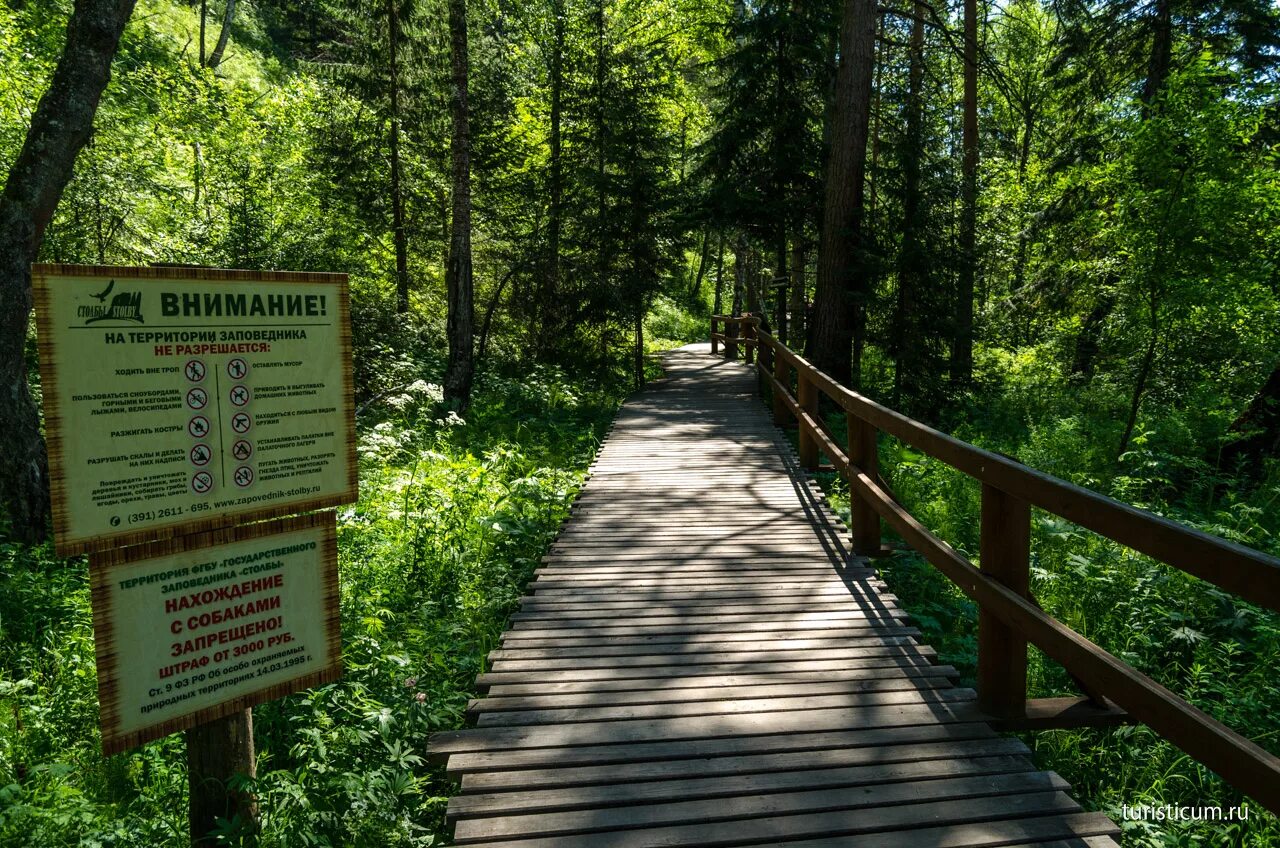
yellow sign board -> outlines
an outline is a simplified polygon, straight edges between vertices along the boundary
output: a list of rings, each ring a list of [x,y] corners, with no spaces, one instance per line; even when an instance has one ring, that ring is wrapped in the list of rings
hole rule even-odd
[[[33,274],[57,550],[65,556],[352,502],[357,490],[348,288],[346,275],[204,269],[35,265]]]
[[[90,557],[103,750],[108,755],[297,691],[337,680],[341,674],[341,645],[334,513],[324,512],[156,542]]]

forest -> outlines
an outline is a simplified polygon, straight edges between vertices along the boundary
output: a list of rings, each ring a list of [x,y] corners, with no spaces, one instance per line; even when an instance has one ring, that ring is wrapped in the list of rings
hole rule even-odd
[[[455,784],[423,751],[430,732],[461,727],[475,677],[570,507],[618,405],[661,372],[655,353],[708,338],[710,315],[753,313],[785,344],[849,387],[934,427],[1063,479],[1271,555],[1280,555],[1280,6],[1269,0],[288,0],[2,0],[0,25],[0,477],[0,846],[186,846],[187,759],[181,734],[106,758],[101,754],[88,562],[53,553],[30,271],[31,262],[322,271],[349,273],[361,499],[338,513],[344,679],[254,708],[258,771],[240,787],[257,799],[260,821],[222,820],[208,845],[419,846],[450,844],[443,811]],[[1032,520],[1032,586],[1044,610],[1273,753],[1280,753],[1280,616],[1038,510]],[[1038,765],[1063,775],[1084,805],[1119,820],[1122,804],[1241,804],[1241,793],[1140,724],[1027,735]],[[962,474],[890,438],[880,439],[880,471],[900,502],[959,551],[977,556],[980,490]],[[931,645],[971,683],[976,670],[976,606],[901,543],[878,567]],[[1125,846],[1280,845],[1280,819],[1255,804],[1244,822],[1122,821]],[[1065,671],[1033,650],[1028,685],[1039,696],[1072,690]],[[847,485],[820,473],[834,503],[848,509]]]

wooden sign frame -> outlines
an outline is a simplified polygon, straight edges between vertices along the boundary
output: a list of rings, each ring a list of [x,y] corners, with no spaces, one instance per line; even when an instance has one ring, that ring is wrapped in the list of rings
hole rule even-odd
[[[358,496],[354,392],[351,365],[350,298],[346,274],[230,270],[186,267],[128,267],[39,264],[31,266],[37,323],[56,548],[60,555],[69,556],[235,525],[355,502]],[[57,334],[65,331],[54,325],[50,288],[57,285],[57,278],[93,278],[128,283],[163,283],[176,287],[200,285],[207,291],[209,283],[322,284],[336,286],[336,329],[342,366],[341,399],[333,430],[344,454],[333,460],[346,472],[346,489],[314,496],[285,496],[244,507],[177,515],[167,522],[161,517],[135,529],[122,525],[119,531],[72,535],[69,499],[73,479],[66,462],[66,443],[86,421],[63,421],[59,389],[62,382],[55,348]],[[234,491],[219,491],[218,496],[235,495]],[[141,325],[129,329],[144,331],[152,328]],[[103,329],[120,329],[106,324]]]
[[[111,755],[182,730],[223,718],[258,704],[338,680],[343,675],[335,513],[328,511],[174,538],[125,549],[92,554],[90,559],[93,609],[103,754]],[[319,553],[324,611],[323,624],[327,662],[324,668],[258,689],[130,732],[121,732],[119,651],[116,644],[115,619],[112,603],[112,586],[121,567],[160,557],[209,550],[213,557],[217,546],[269,538],[305,530],[321,530]]]

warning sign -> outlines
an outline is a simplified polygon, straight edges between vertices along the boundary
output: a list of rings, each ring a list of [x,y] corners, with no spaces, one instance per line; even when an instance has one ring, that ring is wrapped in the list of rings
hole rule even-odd
[[[346,275],[161,268],[130,268],[36,265],[33,272],[58,553],[65,555],[136,543],[355,501],[357,487]]]
[[[341,645],[334,513],[325,512],[147,544],[91,556],[92,594],[104,754],[111,754],[297,691],[336,680],[341,674]]]

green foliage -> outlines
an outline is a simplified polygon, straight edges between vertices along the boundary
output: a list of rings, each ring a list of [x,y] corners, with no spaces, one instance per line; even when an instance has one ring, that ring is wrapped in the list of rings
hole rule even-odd
[[[345,674],[343,680],[254,709],[260,775],[251,787],[261,800],[264,846],[427,846],[444,838],[443,810],[452,786],[439,767],[422,759],[429,732],[460,727],[474,680],[563,517],[618,401],[613,391],[573,383],[552,368],[515,379],[486,374],[469,418],[437,413],[441,389],[419,378],[369,405],[360,440],[361,500],[339,515],[339,558]],[[185,750],[179,735],[104,760],[98,750],[96,682],[86,569],[83,560],[58,560],[50,550],[0,545],[0,845],[185,845]]]
[[[645,333],[650,338],[684,343],[705,341],[709,337],[710,323],[708,318],[692,315],[673,300],[664,296],[659,296],[651,306],[645,321]]]
[[[1280,696],[1280,683],[1270,671],[1280,657],[1280,617],[1054,516],[1034,510],[1032,525],[1032,593],[1048,613],[1231,727],[1273,751],[1280,750],[1280,728],[1272,707]],[[1230,479],[1187,461],[1185,450],[1195,451],[1194,441],[1175,438],[1188,415],[1176,416],[1140,437],[1119,473],[1108,473],[1113,459],[1088,433],[1107,430],[1107,423],[1087,416],[1056,417],[1048,408],[1035,426],[996,436],[1002,417],[1017,417],[1022,399],[1039,395],[1042,369],[1005,369],[1005,396],[987,404],[960,436],[1201,530],[1275,554],[1280,552],[1280,479],[1273,474],[1260,488],[1226,487]],[[1280,821],[1143,726],[1110,730],[1055,731],[1026,736],[1041,766],[1058,771],[1076,787],[1076,797],[1120,822],[1122,805],[1248,805],[1250,818],[1229,830],[1212,822],[1130,822],[1124,825],[1126,846],[1232,845],[1265,846],[1280,840]],[[896,495],[921,522],[972,560],[979,563],[980,490],[977,484],[944,464],[889,438],[880,443],[881,470]],[[977,658],[977,606],[916,553],[904,550],[879,564],[886,579],[943,662],[956,666],[965,685],[975,685]],[[1034,649],[1030,650],[1029,697],[1076,695],[1080,693],[1064,669]],[[832,480],[834,502],[847,511],[848,488]],[[1207,488],[1188,488],[1175,482],[1197,479]]]

